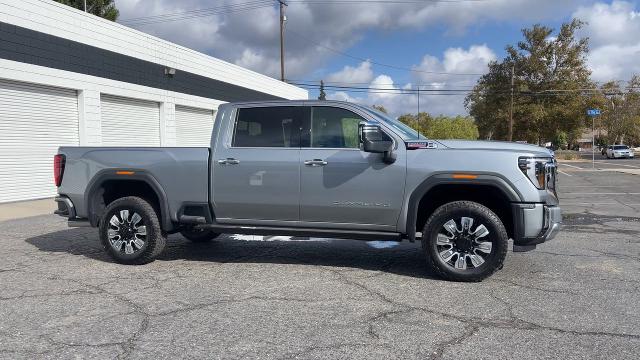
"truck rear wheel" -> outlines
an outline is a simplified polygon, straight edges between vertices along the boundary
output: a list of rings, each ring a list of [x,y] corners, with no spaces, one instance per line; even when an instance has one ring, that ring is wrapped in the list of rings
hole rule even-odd
[[[180,232],[182,236],[191,241],[197,243],[209,242],[218,237],[221,234],[206,229],[202,229],[188,228],[181,231]]]
[[[465,282],[474,282],[481,281],[489,276],[502,267],[508,247],[508,236],[505,228],[499,217],[489,209],[481,204],[469,201],[456,201],[441,206],[430,216],[425,225],[423,231],[422,247],[425,253],[427,265],[440,276],[449,280]]]
[[[162,231],[156,210],[144,199],[137,197],[123,197],[109,204],[101,220],[99,231],[101,241],[107,253],[117,262],[123,264],[138,265],[152,262],[163,250],[166,244],[166,236]]]

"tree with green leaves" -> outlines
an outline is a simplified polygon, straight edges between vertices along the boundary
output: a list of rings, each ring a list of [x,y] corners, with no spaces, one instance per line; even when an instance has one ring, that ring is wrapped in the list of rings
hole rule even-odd
[[[426,134],[428,129],[431,125],[433,119],[430,114],[425,112],[421,112],[418,114],[404,114],[398,117],[398,120],[409,126],[417,131],[421,134]]]
[[[522,29],[523,39],[516,45],[510,45],[506,47],[507,56],[501,61],[494,61],[489,64],[489,72],[481,77],[472,91],[465,100],[465,105],[476,121],[482,138],[497,139],[508,139],[508,133],[511,99],[511,80],[513,71],[514,85],[513,118],[513,140],[521,140],[541,144],[552,139],[560,131],[567,133],[577,133],[584,126],[585,112],[588,105],[580,90],[593,87],[586,63],[586,55],[588,51],[588,39],[578,39],[575,34],[585,23],[575,19],[570,22],[562,24],[557,34],[552,28],[540,25]]]
[[[569,142],[567,133],[563,131],[558,131],[552,141],[552,143],[555,149],[566,150],[568,146],[568,142]]]
[[[92,14],[112,21],[116,21],[119,15],[119,12],[115,5],[114,0],[86,0],[87,12]],[[80,10],[84,11],[85,0],[54,0],[60,3],[67,5]]]
[[[479,136],[479,132],[474,120],[470,117],[459,116],[451,117],[442,115],[434,117],[424,112],[417,114],[404,114],[397,119],[418,131],[423,135],[431,139],[460,139],[477,140]]]
[[[324,85],[324,81],[322,79],[320,82],[320,88],[319,95],[318,99],[321,100],[326,100],[326,94]]]
[[[605,83],[601,87],[600,101],[602,113],[600,121],[600,126],[607,132],[607,141],[611,144],[640,144],[640,76],[634,75],[624,88],[618,81],[613,81]]]

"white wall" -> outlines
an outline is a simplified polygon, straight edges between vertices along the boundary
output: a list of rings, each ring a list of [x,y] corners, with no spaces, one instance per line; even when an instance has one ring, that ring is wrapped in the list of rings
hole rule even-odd
[[[83,12],[50,0],[0,0],[0,21],[71,40],[181,70],[288,99],[308,99],[307,91],[272,78],[161,39],[127,27]]]
[[[287,99],[308,99],[308,91],[178,45],[49,0],[0,0],[0,22],[15,25],[159,64]],[[98,146],[102,145],[100,95],[107,94],[157,102],[160,106],[160,130],[162,146],[176,146],[175,105],[215,110],[222,101],[87,75],[4,59],[0,59],[0,78],[78,90],[79,127],[80,145],[85,146]]]
[[[102,146],[100,98],[100,93],[156,102],[160,104],[160,129],[162,146],[176,146],[175,113],[175,105],[179,105],[216,110],[222,101],[174,92],[71,72],[18,62],[0,59],[0,78],[5,79],[78,90],[79,129],[80,141],[80,146]]]

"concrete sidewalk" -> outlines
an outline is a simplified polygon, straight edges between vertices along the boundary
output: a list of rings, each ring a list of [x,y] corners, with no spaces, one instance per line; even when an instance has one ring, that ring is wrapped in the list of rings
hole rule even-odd
[[[0,221],[30,217],[39,215],[52,214],[57,207],[52,197],[47,199],[6,203],[0,204]]]

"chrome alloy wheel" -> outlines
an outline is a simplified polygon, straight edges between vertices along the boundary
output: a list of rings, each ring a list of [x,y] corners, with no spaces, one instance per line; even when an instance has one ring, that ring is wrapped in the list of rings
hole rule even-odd
[[[453,218],[444,223],[437,235],[436,245],[440,258],[448,265],[458,270],[465,270],[469,268],[478,268],[485,262],[492,250],[492,242],[481,240],[489,234],[489,230],[481,223],[473,230],[474,219],[470,217],[461,217],[459,220],[460,228]]]
[[[112,216],[109,223],[108,234],[109,244],[117,251],[130,255],[135,253],[143,248],[145,244],[147,233],[147,231],[141,216],[135,211],[131,216],[130,211],[125,209],[120,211]]]

